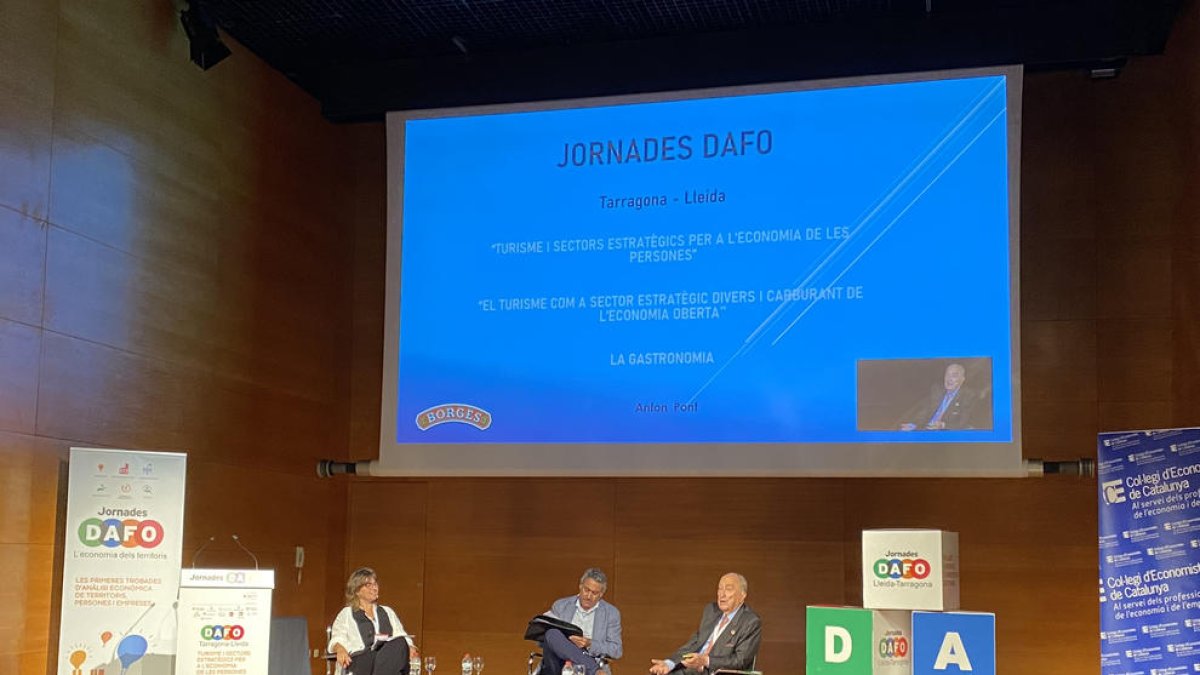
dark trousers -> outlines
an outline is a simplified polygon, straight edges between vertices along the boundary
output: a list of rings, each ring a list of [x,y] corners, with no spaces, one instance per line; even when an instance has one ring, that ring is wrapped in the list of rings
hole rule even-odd
[[[585,667],[587,675],[596,675],[599,665],[596,660],[573,643],[559,629],[550,629],[545,634],[543,640],[543,656],[539,675],[561,675],[564,664],[568,661],[577,664],[581,664]]]
[[[346,668],[346,672],[356,675],[408,675],[409,665],[409,648],[407,642],[403,637],[385,643],[380,650],[373,651],[369,649],[353,657],[350,667]]]

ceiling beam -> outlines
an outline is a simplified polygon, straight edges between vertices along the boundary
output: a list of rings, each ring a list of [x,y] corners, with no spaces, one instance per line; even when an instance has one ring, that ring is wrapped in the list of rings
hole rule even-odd
[[[1067,2],[1032,1],[1021,6],[970,10],[919,12],[867,21],[839,22],[506,52],[481,53],[332,66],[311,65],[297,70],[294,79],[321,100],[324,114],[335,122],[380,119],[386,111],[559,99],[929,70],[1019,64],[1033,70],[1110,66],[1130,57],[1162,53],[1181,0],[1094,0]]]

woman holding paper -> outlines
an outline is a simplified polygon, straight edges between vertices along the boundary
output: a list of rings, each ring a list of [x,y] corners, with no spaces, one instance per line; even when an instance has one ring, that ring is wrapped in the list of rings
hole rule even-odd
[[[353,673],[357,675],[400,675],[407,672],[410,649],[414,659],[419,657],[419,653],[393,608],[378,604],[379,586],[374,570],[362,566],[351,574],[346,584],[346,606],[338,614],[331,627],[329,652],[335,654],[340,673]]]

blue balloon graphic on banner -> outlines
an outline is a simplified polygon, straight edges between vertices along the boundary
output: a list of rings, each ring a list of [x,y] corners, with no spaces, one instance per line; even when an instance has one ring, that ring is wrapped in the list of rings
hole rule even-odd
[[[122,639],[117,648],[117,655],[122,667],[122,673],[126,672],[132,664],[141,659],[145,654],[147,650],[148,644],[146,640],[142,635],[129,635]]]

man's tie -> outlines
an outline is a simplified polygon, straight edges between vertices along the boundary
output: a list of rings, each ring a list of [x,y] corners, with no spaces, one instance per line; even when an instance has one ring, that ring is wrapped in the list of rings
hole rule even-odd
[[[710,652],[721,632],[728,623],[730,617],[726,614],[723,616],[716,629],[704,646],[701,653],[706,655]]]
[[[930,426],[935,425],[940,422],[948,407],[957,395],[958,391],[957,389],[946,392],[940,405],[928,423]]]

